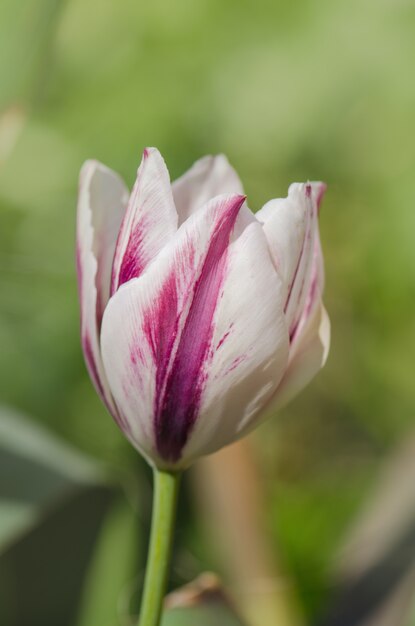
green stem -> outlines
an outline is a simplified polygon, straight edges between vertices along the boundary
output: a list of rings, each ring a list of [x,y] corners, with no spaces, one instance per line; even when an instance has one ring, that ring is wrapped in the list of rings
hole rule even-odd
[[[180,474],[158,470],[154,468],[154,488],[152,522],[149,548],[140,615],[139,626],[159,626],[162,610],[162,606],[166,587],[170,561],[175,518],[178,491],[180,479]]]

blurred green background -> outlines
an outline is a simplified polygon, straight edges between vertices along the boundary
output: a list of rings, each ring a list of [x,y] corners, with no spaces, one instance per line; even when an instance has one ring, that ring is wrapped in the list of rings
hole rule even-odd
[[[257,432],[252,442],[265,489],[265,522],[276,557],[289,578],[306,621],[318,620],[332,600],[338,551],[381,478],[384,464],[414,432],[415,276],[415,77],[415,4],[409,0],[292,1],[250,0],[188,0],[140,2],[136,0],[0,0],[0,403],[28,416],[30,428],[40,424],[93,461],[97,458],[104,466],[107,502],[98,502],[101,556],[95,539],[85,538],[84,566],[71,602],[73,616],[55,617],[50,624],[83,624],[77,598],[93,568],[90,553],[103,560],[98,572],[115,567],[119,580],[128,586],[131,554],[137,550],[133,570],[142,562],[150,508],[151,490],[148,470],[119,433],[96,396],[85,371],[79,343],[78,305],[74,266],[74,230],[78,172],[84,160],[93,156],[121,173],[131,187],[144,146],[158,146],[174,179],[203,154],[224,152],[241,175],[251,208],[257,210],[268,198],[285,195],[291,181],[324,180],[329,186],[320,217],[327,278],[325,301],[332,321],[332,350],[326,368],[297,400]],[[183,494],[174,585],[189,579],[203,569],[225,569],[201,528],[189,478]],[[15,565],[10,560],[17,520],[27,529],[28,495],[14,495],[15,465],[0,461],[0,492],[8,512],[6,555],[0,574],[16,595]],[[13,604],[4,623],[14,626],[45,624],[44,618],[22,617]],[[76,548],[76,525],[61,532]],[[7,456],[8,437],[0,432],[0,452]],[[30,458],[30,435],[19,460]],[[22,563],[31,551],[19,547]],[[20,421],[6,418],[11,429]],[[95,584],[113,587],[111,579]],[[28,494],[34,473],[28,472]],[[37,563],[34,572],[48,567]]]

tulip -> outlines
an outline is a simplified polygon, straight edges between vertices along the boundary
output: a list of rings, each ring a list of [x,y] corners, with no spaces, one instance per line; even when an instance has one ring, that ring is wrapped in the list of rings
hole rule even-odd
[[[330,336],[329,320],[322,304],[323,264],[318,228],[318,209],[326,187],[321,183],[292,184],[286,198],[270,200],[255,216],[248,208],[240,179],[224,156],[204,157],[172,185],[160,152],[153,148],[145,150],[131,195],[118,175],[97,161],[88,161],[81,171],[77,228],[77,265],[81,310],[81,336],[86,364],[95,388],[124,434],[153,466],[155,478],[154,512],[139,626],[155,626],[159,624],[169,562],[179,473],[201,455],[209,454],[245,435],[269,414],[282,406],[308,383],[326,361]]]
[[[82,345],[88,370],[99,395],[125,435],[150,463],[164,469],[183,469],[200,456],[211,453],[245,435],[269,413],[274,412],[305,386],[326,361],[329,344],[329,322],[321,300],[324,280],[322,255],[318,230],[318,209],[326,186],[321,183],[292,184],[286,198],[271,200],[254,215],[247,206],[241,182],[224,156],[206,157],[196,162],[189,171],[171,185],[167,168],[157,149],[145,149],[131,196],[119,176],[97,161],[87,161],[81,172],[77,232],[78,279],[81,304]]]

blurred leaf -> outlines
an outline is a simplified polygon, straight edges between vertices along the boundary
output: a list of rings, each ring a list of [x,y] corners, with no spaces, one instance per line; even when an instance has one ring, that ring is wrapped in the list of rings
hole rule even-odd
[[[40,519],[46,508],[68,496],[81,487],[104,484],[105,474],[99,465],[72,449],[26,418],[9,408],[0,407],[0,552],[7,544]]]
[[[11,409],[2,407],[0,411],[0,623],[10,626],[41,626],[47,623],[70,626],[76,613],[84,577],[98,530],[113,497],[114,489],[108,485],[103,470],[99,465],[75,451],[26,418]]]
[[[204,574],[192,583],[169,595],[166,600],[167,609],[163,614],[161,626],[207,626],[245,626],[237,615],[234,608],[214,576],[210,574]]]
[[[0,407],[0,448],[28,461],[48,469],[51,472],[59,473],[66,480],[82,483],[101,482],[104,477],[103,469],[95,462],[80,453],[49,433],[43,428],[28,419],[13,409],[6,407]],[[0,494],[3,486],[0,482]]]
[[[93,546],[103,518],[112,499],[112,492],[106,487],[91,487],[77,492],[63,502],[34,526],[0,555],[0,623],[9,626],[44,626],[50,624],[56,626],[72,626],[75,618],[86,571],[92,552]]]
[[[107,515],[98,539],[92,560],[88,570],[77,626],[90,626],[94,624],[101,626],[113,626],[121,621],[120,614],[128,614],[128,595],[126,591],[134,576],[140,548],[136,516],[124,501],[119,501]]]

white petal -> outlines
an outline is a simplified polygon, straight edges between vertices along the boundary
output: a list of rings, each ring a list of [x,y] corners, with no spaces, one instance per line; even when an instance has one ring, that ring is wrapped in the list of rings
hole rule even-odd
[[[99,346],[99,335],[102,317],[109,295],[111,271],[116,241],[128,198],[128,190],[119,176],[108,168],[95,161],[87,161],[81,170],[77,220],[77,268],[81,310],[81,336],[85,359],[91,377],[98,392],[114,416],[116,412],[103,369]]]
[[[224,155],[219,155],[215,156],[207,156],[195,162],[193,166],[182,176],[173,182],[172,186],[174,199],[179,216],[179,224],[183,223],[190,215],[200,208],[209,200],[217,195],[226,194],[243,194],[243,186],[236,172],[229,163],[227,159]]]
[[[256,215],[257,219],[262,223],[276,268],[284,280],[286,287],[286,296],[285,311],[291,334],[298,324],[310,286],[311,277],[318,233],[318,207],[325,188],[322,183],[297,184],[290,185],[288,197],[283,199],[270,200]]]
[[[298,316],[290,329],[290,355],[294,351],[296,344],[302,341],[302,336],[308,326],[308,320],[314,316],[315,310],[320,307],[324,286],[324,267],[319,234],[317,231],[314,242],[314,252],[310,276],[307,287],[307,291],[303,300],[301,300],[302,309],[298,314]]]
[[[127,210],[119,233],[115,254],[111,285],[111,295],[115,292],[121,284],[139,276],[175,234],[177,230],[178,218],[172,195],[169,174],[164,161],[157,149],[153,148],[148,148],[144,150],[142,161],[138,170],[136,181],[129,200]]]
[[[238,235],[229,247],[229,234],[244,198],[239,196],[217,197],[189,218],[179,230],[173,242],[164,248],[145,273],[118,290],[107,306],[102,324],[102,350],[105,367],[115,398],[128,422],[130,440],[150,460],[160,466],[175,467],[188,465],[191,456],[206,452],[209,447],[219,447],[241,427],[241,420],[249,419],[272,392],[280,380],[288,356],[288,335],[282,311],[281,285],[271,261],[261,227],[247,212],[238,218],[235,230]]]
[[[308,321],[300,340],[293,347],[290,357],[290,362],[286,372],[280,384],[267,409],[267,413],[276,411],[284,406],[307,385],[324,365],[328,355],[330,343],[330,321],[324,306],[320,303],[313,315]]]

